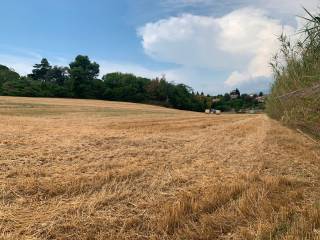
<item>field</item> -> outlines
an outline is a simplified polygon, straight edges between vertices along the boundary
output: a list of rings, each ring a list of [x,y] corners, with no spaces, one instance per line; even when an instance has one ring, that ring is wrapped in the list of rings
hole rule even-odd
[[[208,115],[145,105],[87,100],[44,99],[0,97],[0,239],[26,239],[30,240],[51,239],[169,239],[320,239],[320,146],[307,137],[285,127],[263,115]]]

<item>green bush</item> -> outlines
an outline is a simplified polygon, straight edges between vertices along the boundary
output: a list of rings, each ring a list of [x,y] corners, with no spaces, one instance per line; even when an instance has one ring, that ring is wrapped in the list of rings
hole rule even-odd
[[[0,65],[0,94],[2,93],[2,89],[3,85],[4,84],[9,81],[15,81],[19,79],[20,78],[19,74],[11,70],[7,67],[2,65]]]
[[[3,95],[12,96],[19,96],[32,97],[36,97],[41,96],[41,84],[30,79],[23,77],[22,78],[9,81],[5,82],[2,87],[2,93]]]

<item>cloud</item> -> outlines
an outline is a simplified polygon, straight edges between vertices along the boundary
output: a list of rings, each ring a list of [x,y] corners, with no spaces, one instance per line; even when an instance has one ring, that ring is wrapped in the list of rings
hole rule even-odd
[[[295,32],[294,28],[288,25],[283,26],[279,20],[269,17],[266,11],[252,7],[248,7],[237,10],[218,18],[207,16],[198,16],[190,14],[186,14],[176,17],[172,17],[152,23],[148,23],[137,31],[142,39],[142,43],[145,53],[156,60],[173,63],[190,68],[206,68],[215,71],[216,69],[229,71],[231,73],[225,82],[228,86],[237,86],[252,81],[257,78],[265,78],[271,76],[271,70],[269,67],[269,63],[273,54],[279,49],[279,44],[278,37],[284,32],[291,35]]]
[[[277,38],[283,31],[292,34],[298,25],[294,15],[303,15],[302,5],[312,10],[319,4],[318,0],[211,0],[159,0],[160,4],[155,5],[168,9],[160,14],[162,20],[147,23],[137,30],[142,40],[142,45],[145,53],[153,59],[160,63],[158,67],[162,66],[160,62],[173,63],[173,67],[166,67],[161,70],[148,68],[139,63],[119,62],[103,59],[95,59],[101,66],[101,74],[117,71],[127,72],[151,78],[166,74],[168,81],[182,82],[191,86],[196,90],[214,93],[227,91],[236,86],[242,89],[265,88],[269,87],[271,74],[269,63],[272,54],[278,50],[279,45]],[[22,75],[29,73],[35,63],[39,62],[44,54],[22,50],[8,51],[2,51],[0,45],[0,63],[13,68]],[[49,61],[57,65],[68,65],[72,58],[49,57]],[[158,20],[153,11],[149,13]],[[163,17],[172,15],[176,17]]]
[[[148,23],[137,31],[143,40],[142,43],[145,53],[154,59],[183,65],[187,66],[212,67],[211,58],[212,53],[216,50],[212,47],[215,40],[215,31],[217,30],[215,20],[209,17],[197,16],[187,14],[180,17],[173,17],[153,23]]]
[[[270,77],[272,73],[269,64],[271,58],[278,50],[280,46],[278,38],[283,32],[289,35],[293,35],[296,31],[293,27],[286,25],[281,25],[280,21],[266,16],[266,12],[258,9],[249,8],[245,8],[233,12],[217,20],[221,30],[218,36],[218,47],[224,51],[239,56],[250,56],[245,68],[235,70],[226,81],[225,83],[230,86],[235,86],[245,82],[251,81],[257,78],[265,77]]]

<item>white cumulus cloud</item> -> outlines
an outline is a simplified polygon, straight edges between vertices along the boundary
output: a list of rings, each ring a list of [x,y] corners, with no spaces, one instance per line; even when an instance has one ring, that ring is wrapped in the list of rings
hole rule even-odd
[[[235,86],[250,81],[271,76],[271,71],[269,67],[269,63],[273,54],[278,51],[279,45],[278,37],[284,32],[291,35],[296,31],[293,27],[286,25],[283,26],[279,20],[272,18],[264,11],[260,9],[251,7],[236,10],[224,16],[218,18],[207,16],[198,16],[190,14],[185,14],[178,17],[174,17],[147,24],[137,31],[142,38],[142,44],[147,55],[157,60],[174,63],[191,68],[205,68],[213,70],[220,69],[228,70],[231,74],[225,82],[228,86]]]

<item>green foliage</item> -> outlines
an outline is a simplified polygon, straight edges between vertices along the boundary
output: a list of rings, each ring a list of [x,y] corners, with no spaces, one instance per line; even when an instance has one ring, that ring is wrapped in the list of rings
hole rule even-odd
[[[8,81],[3,84],[2,89],[2,94],[4,95],[13,96],[17,96],[36,97],[41,96],[41,83],[31,80],[30,78],[22,77],[23,78]]]
[[[119,101],[137,102],[154,104],[186,110],[201,111],[211,107],[211,96],[195,95],[190,87],[182,84],[176,84],[167,82],[165,78],[151,80],[146,78],[138,77],[132,74],[112,73],[103,76],[102,80],[98,79],[99,71],[99,66],[96,62],[91,62],[88,57],[79,55],[75,59],[68,67],[51,66],[47,59],[42,59],[39,64],[35,64],[31,74],[26,77],[21,77],[16,73],[4,66],[0,65],[0,94],[4,95],[36,97],[72,97],[81,98],[104,99]]]
[[[3,89],[3,84],[4,84],[9,81],[15,81],[19,79],[21,77],[17,73],[11,70],[7,67],[2,65],[0,65],[0,94],[2,93]]]
[[[49,81],[49,82],[54,83],[60,86],[63,86],[67,80],[68,78],[68,73],[69,69],[67,67],[63,67],[55,66],[54,67],[50,69],[51,70],[47,73],[47,77]]]
[[[106,74],[102,79],[105,87],[104,99],[124,101],[149,103],[156,104],[179,109],[197,111],[204,111],[205,109],[210,107],[211,98],[203,96],[200,97],[193,94],[191,88],[185,85],[181,84],[176,85],[172,83],[167,82],[164,77],[152,80],[145,78],[137,77],[131,74],[115,73]]]
[[[267,102],[267,111],[270,116],[281,121],[286,124],[295,128],[298,128],[316,136],[320,137],[320,110],[319,106],[320,100],[320,87],[316,92],[314,87],[320,84],[320,24],[319,17],[311,15],[307,10],[308,18],[303,18],[307,21],[304,29],[301,31],[303,40],[293,44],[286,36],[281,36],[280,40],[282,44],[281,52],[276,56],[271,64],[273,68],[274,72],[275,81],[272,87],[271,92]]]
[[[169,89],[172,88],[172,84],[167,83],[164,77],[160,79],[158,78],[155,79],[150,81],[146,87],[146,90],[148,94],[149,99],[153,100],[154,101],[160,101],[168,103],[169,101]]]
[[[95,80],[99,74],[99,66],[96,62],[91,62],[89,58],[86,56],[79,55],[76,58],[69,66],[70,66],[69,72],[71,81],[72,83],[72,90],[74,94],[75,97],[80,98],[95,98],[94,93],[90,90],[92,90],[93,80]]]
[[[104,75],[101,80],[98,78],[99,72],[99,65],[92,61],[86,56],[79,55],[70,63],[69,67],[51,66],[47,59],[43,58],[39,64],[35,64],[31,74],[26,77],[21,77],[16,73],[4,66],[0,65],[0,94],[4,95],[36,97],[68,97],[98,99],[154,104],[185,110],[197,111],[202,112],[212,107],[212,97],[203,93],[194,93],[190,87],[183,84],[177,84],[167,81],[165,77],[153,79],[138,77],[132,74],[126,74],[117,72]],[[235,110],[237,111],[244,108],[252,108],[260,106],[256,102],[244,95],[241,96],[238,89],[234,91],[240,97],[233,100],[229,94],[219,97],[221,101],[215,104],[215,108],[225,111]]]
[[[240,91],[238,89],[233,92],[236,92],[239,97],[238,97],[234,99],[231,98],[230,94],[227,93],[223,96],[216,96],[215,99],[220,99],[220,101],[213,104],[213,108],[218,110],[225,111],[231,111],[240,112],[241,110],[256,109],[264,109],[264,103],[259,103],[256,98],[257,98],[257,95],[252,95],[244,94],[240,95]],[[260,94],[264,95],[263,94],[262,91]]]
[[[145,102],[148,98],[147,94],[146,87],[150,81],[149,79],[134,76],[133,74],[112,73],[105,75],[102,79],[105,87],[104,98],[111,100],[127,101],[134,102]]]
[[[52,68],[52,66],[51,66],[46,58],[43,58],[40,64],[35,64],[31,74],[28,75],[29,77],[35,80],[42,81],[48,81],[49,76],[48,76],[50,71]]]
[[[55,85],[64,86],[65,82],[68,78],[68,68],[66,67],[62,67],[56,66],[52,67],[48,61],[47,59],[43,58],[40,64],[35,64],[31,74],[28,75],[29,78],[33,80],[41,82],[46,84],[49,86],[53,84]],[[54,89],[54,86],[50,86],[53,87]]]

